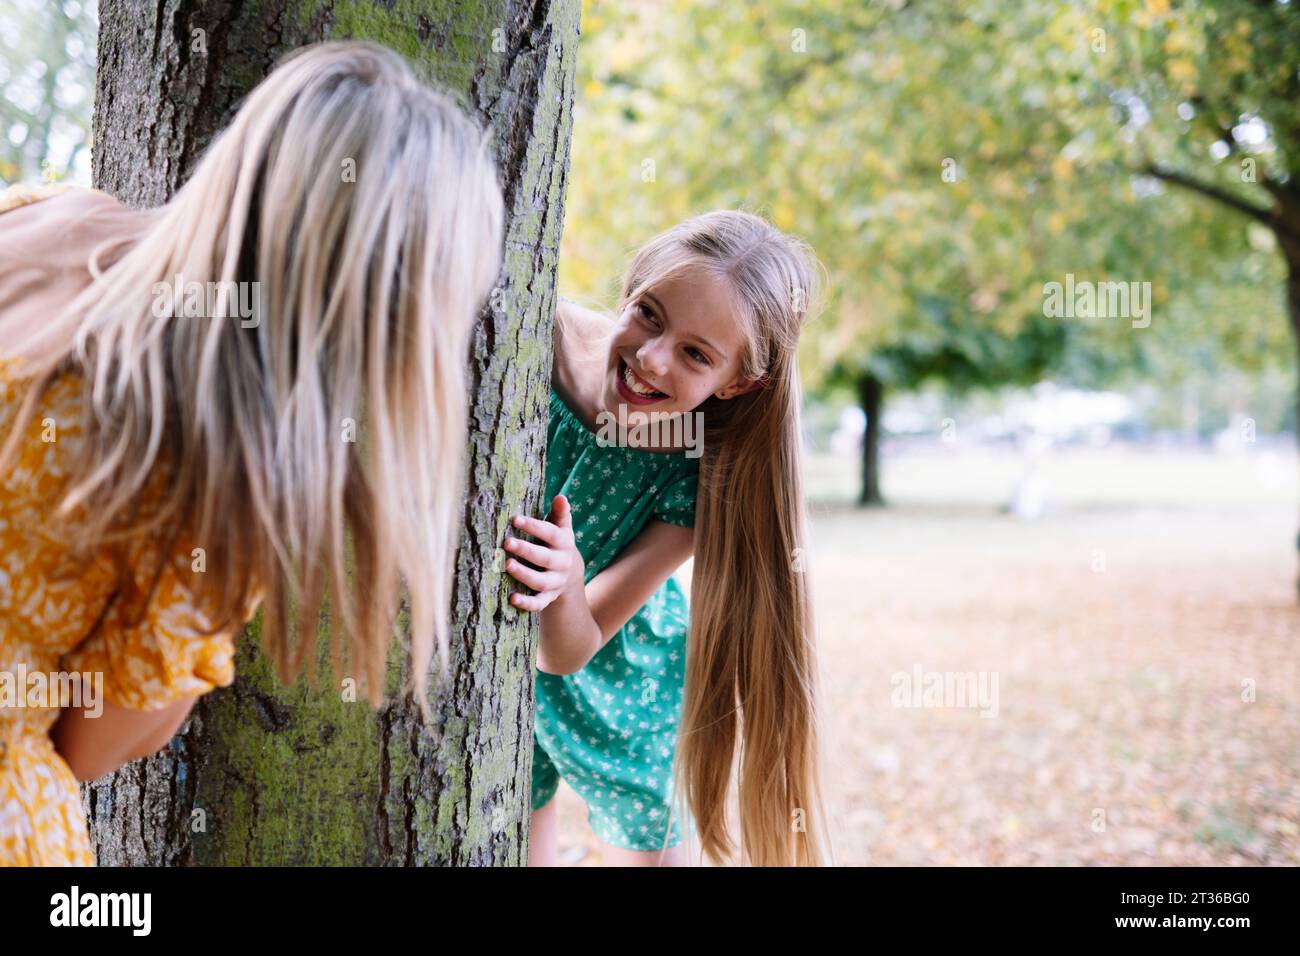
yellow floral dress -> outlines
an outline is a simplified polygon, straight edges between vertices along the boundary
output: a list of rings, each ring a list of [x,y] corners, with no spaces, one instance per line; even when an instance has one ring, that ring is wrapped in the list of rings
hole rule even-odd
[[[188,540],[168,560],[147,607],[139,606],[148,586],[143,569],[157,569],[159,556],[153,543],[143,541],[126,547],[136,586],[121,588],[108,553],[74,565],[65,548],[48,532],[45,518],[56,503],[81,434],[81,382],[70,372],[51,386],[23,436],[13,466],[0,476],[0,865],[95,865],[78,783],[48,736],[60,713],[58,695],[41,688],[74,673],[102,681],[102,699],[129,709],[154,710],[183,697],[200,695],[233,682],[233,630],[214,634],[184,581],[192,558]],[[22,360],[0,355],[0,441],[7,437],[24,389]],[[0,213],[59,193],[59,189],[0,191]],[[161,486],[155,479],[141,506],[148,508]],[[6,223],[0,214],[0,236]]]

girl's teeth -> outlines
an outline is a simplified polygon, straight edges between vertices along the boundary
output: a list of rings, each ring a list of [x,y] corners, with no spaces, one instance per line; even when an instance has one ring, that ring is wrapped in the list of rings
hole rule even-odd
[[[647,396],[658,395],[663,394],[653,389],[648,389],[640,384],[635,378],[633,373],[629,366],[625,365],[624,378],[627,385],[631,390],[640,395]]]

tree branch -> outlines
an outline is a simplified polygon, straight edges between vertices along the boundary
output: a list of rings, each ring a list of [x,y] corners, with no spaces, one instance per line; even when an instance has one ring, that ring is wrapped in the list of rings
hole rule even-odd
[[[1149,164],[1140,171],[1163,181],[1177,185],[1217,201],[1262,223],[1277,232],[1289,231],[1274,209],[1259,207],[1221,188],[1176,171],[1162,168],[1154,164]]]

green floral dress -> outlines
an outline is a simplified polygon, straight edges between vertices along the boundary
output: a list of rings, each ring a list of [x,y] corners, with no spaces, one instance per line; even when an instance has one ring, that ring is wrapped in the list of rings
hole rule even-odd
[[[666,849],[682,842],[681,812],[673,812],[673,759],[682,704],[689,617],[685,594],[671,576],[580,671],[567,676],[537,672],[532,794],[534,811],[553,799],[561,777],[585,800],[594,834],[611,845],[636,850]],[[586,582],[608,566],[651,519],[693,528],[699,458],[601,443],[552,388],[550,400],[545,502],[562,493],[571,502],[576,545],[584,558]],[[687,819],[688,832],[694,832],[694,821]]]

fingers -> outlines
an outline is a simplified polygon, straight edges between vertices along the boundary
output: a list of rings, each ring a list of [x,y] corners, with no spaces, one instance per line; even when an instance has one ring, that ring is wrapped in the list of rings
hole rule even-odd
[[[536,592],[532,594],[515,593],[509,598],[512,605],[524,611],[540,611],[557,599],[566,583],[570,566],[570,552],[574,547],[571,506],[566,496],[557,494],[552,501],[552,508],[547,521],[517,514],[512,521],[515,528],[536,538],[544,544],[534,544],[515,537],[507,537],[503,544],[503,549],[523,560],[507,559],[503,569],[522,584]]]
[[[517,580],[536,591],[558,590],[564,584],[564,575],[554,571],[543,571],[531,568],[514,559],[510,559],[505,564],[505,570]]]
[[[502,547],[508,551],[535,566],[546,569],[560,570],[561,559],[559,553],[555,550],[530,543],[518,538],[507,537]]]
[[[540,611],[553,602],[559,592],[550,591],[532,595],[520,593],[511,594],[510,601],[513,606],[526,611]]]
[[[558,495],[553,499],[552,506],[552,522],[561,528],[572,529],[572,517],[571,506],[566,496],[562,495]]]
[[[552,523],[523,515],[516,515],[513,521],[515,527],[530,534],[548,544],[555,546],[561,546],[564,542],[564,530]]]

